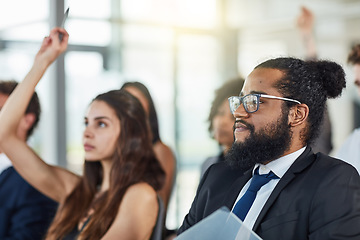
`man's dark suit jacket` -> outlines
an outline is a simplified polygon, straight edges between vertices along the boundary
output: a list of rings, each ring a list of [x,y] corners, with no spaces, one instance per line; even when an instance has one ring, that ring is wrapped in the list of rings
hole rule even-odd
[[[360,177],[355,168],[344,162],[319,153],[315,155],[309,147],[304,152],[292,165],[280,180],[262,209],[252,229],[264,240],[299,239],[327,240],[332,239],[360,239]],[[205,174],[201,181],[191,208],[177,234],[179,234],[209,215],[222,206],[226,206],[231,209],[240,191],[252,175],[252,169],[242,173],[229,167],[223,162],[212,166]]]
[[[57,203],[46,197],[32,187],[15,171],[13,167],[10,167],[0,174],[0,240],[20,239],[23,240],[31,239],[42,240],[51,221],[56,211]]]

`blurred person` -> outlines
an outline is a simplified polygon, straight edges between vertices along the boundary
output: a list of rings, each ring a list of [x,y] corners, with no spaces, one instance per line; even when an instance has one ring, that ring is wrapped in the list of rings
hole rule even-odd
[[[225,160],[225,155],[231,147],[234,141],[233,127],[234,123],[234,118],[230,110],[228,102],[228,98],[232,96],[236,96],[242,88],[244,82],[244,78],[235,78],[225,83],[219,88],[215,92],[215,97],[212,103],[210,111],[208,118],[209,123],[209,127],[208,129],[213,139],[215,139],[219,145],[221,150],[219,154],[215,156],[207,158],[201,165],[201,178],[208,168],[214,163],[221,162]]]
[[[304,6],[302,6],[300,15],[297,17],[296,22],[296,26],[300,32],[302,41],[305,48],[306,54],[306,59],[309,60],[316,60],[317,58],[317,54],[316,43],[314,35],[314,24],[315,18],[313,12],[308,8]]]
[[[84,118],[85,127],[83,138],[85,157],[83,176],[77,175],[65,169],[47,164],[39,158],[29,146],[17,136],[16,131],[36,86],[49,65],[67,48],[68,36],[67,32],[61,28],[54,28],[44,40],[41,47],[36,56],[32,67],[26,77],[16,88],[6,102],[0,114],[0,148],[8,155],[17,171],[31,184],[46,195],[60,204],[54,219],[47,233],[46,239],[149,239],[157,219],[158,211],[158,204],[156,190],[161,188],[164,177],[164,173],[154,154],[150,141],[149,127],[147,122],[145,113],[139,101],[130,94],[124,91],[112,91],[98,95],[90,104]],[[63,35],[62,41],[59,40],[59,34]]]
[[[149,91],[145,85],[139,82],[125,82],[121,88],[121,89],[125,90],[137,98],[141,103],[149,119],[152,137],[152,143],[155,154],[165,172],[166,176],[165,181],[163,188],[158,191],[159,195],[163,201],[165,210],[164,218],[164,224],[166,223],[166,213],[170,199],[176,176],[176,159],[170,147],[163,143],[161,140],[159,132],[159,127],[157,115],[154,103]],[[164,234],[166,236],[172,233],[174,231],[169,230],[168,231],[164,225]]]
[[[296,25],[301,35],[301,38],[306,51],[306,55],[305,60],[317,60],[318,56],[317,57],[317,52],[316,43],[314,35],[314,24],[315,18],[313,12],[309,8],[302,6],[300,15],[297,18]],[[319,136],[317,138],[311,145],[312,149],[315,153],[320,152],[325,154],[329,154],[333,148],[332,139],[332,130],[330,118],[328,110],[326,104],[326,108],[324,112],[324,116]]]
[[[47,229],[55,214],[57,206],[56,202],[48,198],[31,186],[18,174],[5,154],[0,151],[0,239],[32,239],[36,240],[41,239],[45,236]],[[17,137],[25,143],[31,136],[39,121],[41,111],[39,99],[36,93],[34,92],[24,114],[20,118],[19,124],[16,130]],[[16,81],[0,81],[0,109],[2,108],[10,95],[17,85]]]
[[[337,157],[353,165],[357,170],[360,174],[360,128],[356,128],[351,134],[345,141],[339,150],[336,154],[336,158]],[[353,46],[349,54],[347,59],[348,63],[353,65],[353,68],[355,76],[354,84],[356,85],[358,95],[360,96],[360,44],[356,44],[358,45]]]
[[[161,140],[159,132],[159,128],[157,115],[154,103],[149,91],[148,90],[145,85],[139,82],[125,82],[121,88],[121,89],[125,90],[137,98],[141,103],[149,119],[152,136],[152,142],[154,151],[158,159],[166,174],[166,179],[163,188],[158,192],[164,202],[165,207],[167,208],[170,198],[176,174],[176,160],[172,150],[165,144]]]
[[[344,72],[341,66],[334,62],[326,61],[305,61],[294,58],[277,58],[268,60],[256,66],[246,79],[243,88],[238,97],[229,97],[229,104],[235,118],[235,141],[224,162],[212,165],[202,178],[192,205],[178,232],[180,234],[223,206],[229,208],[247,227],[251,229],[264,240],[293,239],[311,239],[315,240],[332,239],[360,239],[360,177],[355,168],[345,162],[320,153],[314,154],[309,145],[317,137],[327,99],[338,97],[346,85]],[[247,167],[252,167],[244,172]]]

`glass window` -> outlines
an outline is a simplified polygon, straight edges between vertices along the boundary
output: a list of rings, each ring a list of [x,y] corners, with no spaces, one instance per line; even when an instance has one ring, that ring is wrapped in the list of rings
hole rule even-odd
[[[144,21],[149,24],[154,23],[158,23],[177,26],[196,28],[212,28],[216,26],[216,19],[217,15],[216,8],[216,0],[195,0],[197,1],[189,0],[121,0],[121,16],[128,21]]]
[[[68,19],[65,26],[70,36],[69,41],[70,44],[84,45],[101,46],[105,46],[110,44],[111,40],[111,25],[108,21],[94,20],[84,20]]]
[[[176,195],[178,200],[177,207],[176,224],[180,225],[191,206],[199,180],[199,165],[208,157],[218,154],[219,150],[216,143],[209,136],[207,119],[214,94],[214,90],[218,85],[219,81],[218,44],[217,40],[213,37],[204,35],[181,35],[178,40],[178,74],[177,89],[178,95],[176,100],[178,109],[178,131],[179,135],[178,142],[178,153],[180,157],[180,166],[178,170],[176,190]]]
[[[174,115],[175,111],[174,104],[174,73],[173,35],[173,31],[165,28],[146,27],[142,27],[135,25],[126,25],[123,29],[123,42],[124,48],[122,52],[122,73],[125,81],[139,81],[146,85],[150,92],[153,99],[157,111],[161,138],[164,142],[174,148],[175,144],[175,136]]]
[[[65,0],[65,9],[70,8],[69,13],[69,17],[74,18],[81,18],[102,19],[108,19],[111,15],[111,1],[109,0],[100,0],[102,1],[94,0],[79,0],[73,1],[69,0]]]
[[[49,0],[34,0],[30,1],[18,0],[13,0],[11,1],[6,1],[6,4],[3,0],[0,10],[0,30],[2,31],[6,30],[7,31],[20,26],[25,25],[36,23],[42,21],[47,20],[49,13]]]

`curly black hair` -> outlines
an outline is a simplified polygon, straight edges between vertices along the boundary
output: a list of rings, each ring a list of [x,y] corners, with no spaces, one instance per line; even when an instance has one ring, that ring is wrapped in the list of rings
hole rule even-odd
[[[240,77],[237,77],[226,82],[219,88],[215,91],[215,97],[212,103],[209,115],[208,117],[209,125],[208,129],[211,135],[213,128],[213,119],[217,114],[219,108],[224,101],[228,99],[228,97],[233,96],[238,96],[242,88],[244,83],[244,79]]]
[[[319,129],[323,119],[327,98],[335,98],[341,95],[342,91],[346,86],[345,74],[343,68],[335,62],[323,60],[315,61],[304,61],[300,59],[288,57],[289,58],[282,58],[270,59],[260,64],[255,68],[268,68],[277,69],[283,72],[283,77],[276,82],[274,87],[278,88],[283,97],[295,99],[309,106],[308,127],[301,136],[304,143],[309,144],[313,142],[319,133]],[[289,102],[284,102],[284,106],[288,109],[295,103]]]

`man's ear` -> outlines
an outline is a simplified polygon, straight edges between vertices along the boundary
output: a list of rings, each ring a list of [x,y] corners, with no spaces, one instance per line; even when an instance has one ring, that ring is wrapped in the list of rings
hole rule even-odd
[[[36,119],[35,114],[33,113],[27,113],[26,115],[25,113],[24,120],[24,127],[28,130],[32,127]]]
[[[309,112],[309,107],[305,104],[298,104],[290,109],[289,114],[289,125],[292,127],[298,126],[306,122]]]

